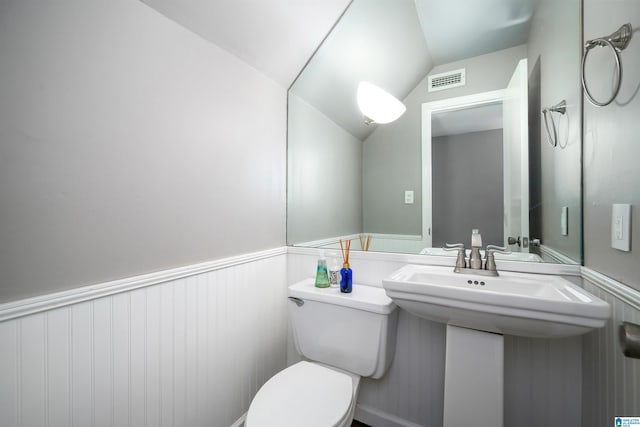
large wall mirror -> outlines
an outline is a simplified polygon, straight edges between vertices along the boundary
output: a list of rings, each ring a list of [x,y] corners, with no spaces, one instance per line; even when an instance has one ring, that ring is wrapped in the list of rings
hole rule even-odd
[[[370,242],[367,250],[448,256],[441,248],[446,242],[470,245],[471,229],[479,228],[485,244],[509,246],[513,254],[503,256],[517,261],[581,263],[581,141],[582,95],[579,76],[581,47],[581,0],[353,0],[288,92],[288,185],[287,240],[290,245],[336,248],[340,239],[353,239],[352,249],[360,249],[359,240]],[[389,124],[366,123],[355,96],[360,82],[371,82],[403,102],[407,112]]]

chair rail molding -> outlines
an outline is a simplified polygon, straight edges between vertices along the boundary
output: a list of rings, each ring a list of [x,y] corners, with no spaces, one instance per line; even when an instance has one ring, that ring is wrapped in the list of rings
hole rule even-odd
[[[0,304],[0,322],[9,320],[58,308],[113,295],[205,273],[210,272],[286,254],[288,249],[284,246],[276,248],[190,265],[126,278],[94,285],[85,286],[68,290]]]
[[[594,285],[616,297],[637,310],[640,310],[640,292],[616,280],[594,270],[585,267],[581,267],[581,275],[583,279],[587,280]]]

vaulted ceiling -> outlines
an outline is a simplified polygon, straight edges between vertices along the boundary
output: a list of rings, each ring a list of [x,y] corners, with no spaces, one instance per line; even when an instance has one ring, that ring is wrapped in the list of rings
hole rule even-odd
[[[174,21],[233,54],[285,87],[288,88],[348,5],[351,0],[140,0]]]
[[[373,130],[363,125],[362,118],[357,109],[355,95],[358,83],[365,79],[385,89],[400,99],[404,98],[434,66],[526,43],[531,18],[538,0],[217,0],[141,0],[164,15],[231,53],[287,88],[293,83],[305,64],[309,64],[292,89],[299,96],[356,137],[363,139]],[[341,21],[330,31],[343,14]]]

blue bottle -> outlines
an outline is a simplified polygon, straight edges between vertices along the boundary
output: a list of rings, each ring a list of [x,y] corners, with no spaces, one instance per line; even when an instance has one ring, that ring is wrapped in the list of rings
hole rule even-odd
[[[350,268],[348,263],[344,263],[341,272],[340,291],[343,293],[352,293],[352,271]]]

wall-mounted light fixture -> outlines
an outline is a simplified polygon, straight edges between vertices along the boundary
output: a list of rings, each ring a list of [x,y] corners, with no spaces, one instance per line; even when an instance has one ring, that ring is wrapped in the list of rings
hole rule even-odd
[[[360,82],[357,93],[357,100],[359,109],[363,114],[367,125],[373,123],[383,124],[392,122],[399,118],[406,110],[405,105],[392,95],[380,88],[368,82]]]

